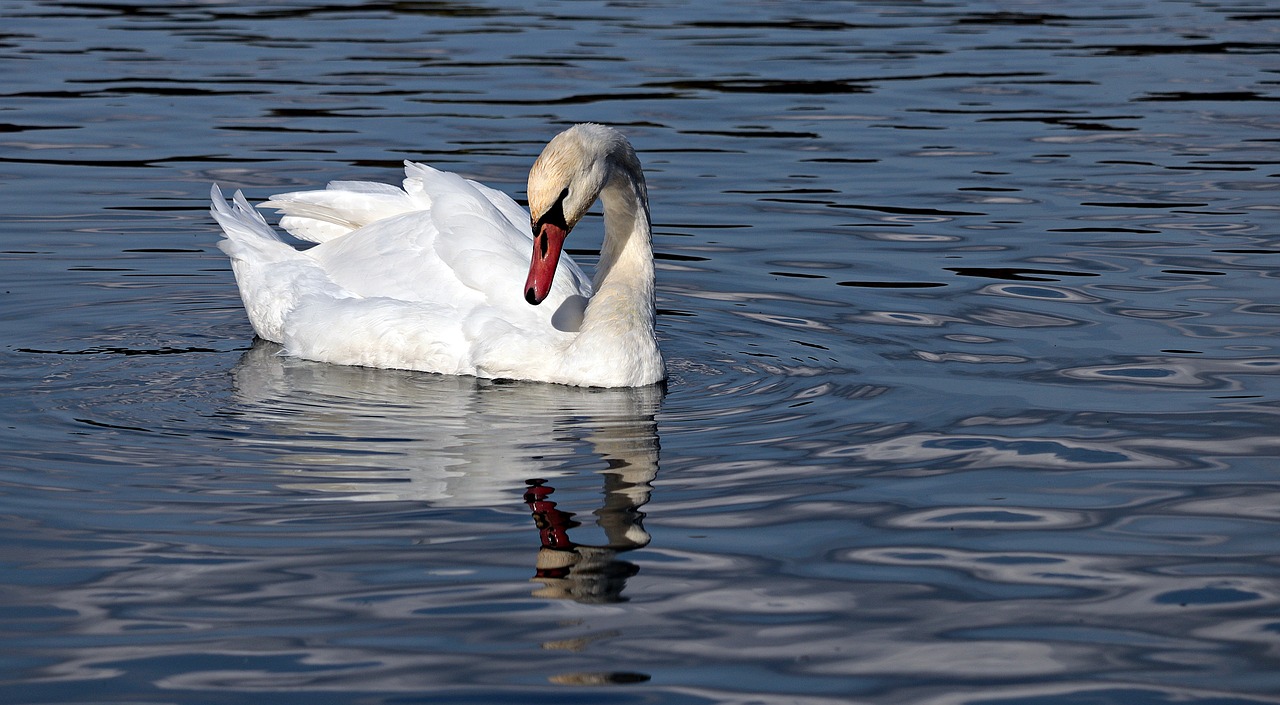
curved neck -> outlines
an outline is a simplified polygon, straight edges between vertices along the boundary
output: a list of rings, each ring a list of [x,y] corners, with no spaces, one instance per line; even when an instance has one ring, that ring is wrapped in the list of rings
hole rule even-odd
[[[646,188],[642,176],[623,166],[615,167],[600,194],[605,220],[605,236],[593,283],[594,293],[584,315],[583,331],[599,326],[610,326],[617,335],[619,327],[629,330],[639,328],[647,333],[652,330],[654,319],[654,269],[651,240],[651,230]]]

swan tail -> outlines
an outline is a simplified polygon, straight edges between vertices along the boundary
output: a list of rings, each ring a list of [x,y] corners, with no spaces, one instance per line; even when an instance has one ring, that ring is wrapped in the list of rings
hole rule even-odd
[[[211,189],[212,215],[224,231],[226,238],[218,242],[218,247],[229,256],[243,302],[253,328],[259,337],[279,343],[285,342],[285,320],[298,304],[299,292],[309,291],[338,298],[351,296],[336,286],[312,258],[285,243],[238,190],[234,195],[231,204],[227,202],[216,183]]]
[[[211,189],[211,213],[227,237],[218,243],[219,248],[234,260],[274,261],[296,255],[296,250],[284,243],[260,214],[250,206],[240,191],[235,192],[231,203],[227,202],[219,187],[215,183]]]

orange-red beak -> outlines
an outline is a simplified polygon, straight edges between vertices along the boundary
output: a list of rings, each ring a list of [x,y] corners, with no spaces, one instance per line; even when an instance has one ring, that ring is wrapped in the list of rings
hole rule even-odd
[[[553,282],[565,238],[569,231],[554,222],[542,222],[535,234],[533,250],[529,272],[525,285],[524,295],[527,302],[533,305],[538,305],[547,297]]]

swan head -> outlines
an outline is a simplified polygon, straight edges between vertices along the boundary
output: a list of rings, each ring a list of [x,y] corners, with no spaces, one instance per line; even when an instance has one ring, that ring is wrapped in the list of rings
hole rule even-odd
[[[608,127],[594,124],[578,124],[560,133],[549,142],[531,168],[527,188],[534,240],[534,249],[524,293],[527,302],[536,306],[549,294],[565,238],[600,195],[616,165],[639,166],[634,151],[621,133]]]

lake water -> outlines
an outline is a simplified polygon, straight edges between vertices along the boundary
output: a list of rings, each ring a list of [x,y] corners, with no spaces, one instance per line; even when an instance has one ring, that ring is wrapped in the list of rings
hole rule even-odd
[[[0,701],[8,703],[634,703],[657,704],[1012,703],[1036,705],[1280,703],[1280,14],[1273,0],[1135,0],[1086,3],[921,1],[676,3],[528,2],[25,2],[0,0],[0,426]],[[340,178],[396,182],[405,157],[458,171],[522,198],[527,168],[546,140],[569,123],[609,122],[630,135],[647,169],[655,222],[660,336],[672,379],[665,389],[599,391],[332,366],[285,358],[253,338],[207,206],[212,181],[256,200]],[[573,233],[569,251],[591,266],[602,230],[596,214]]]

